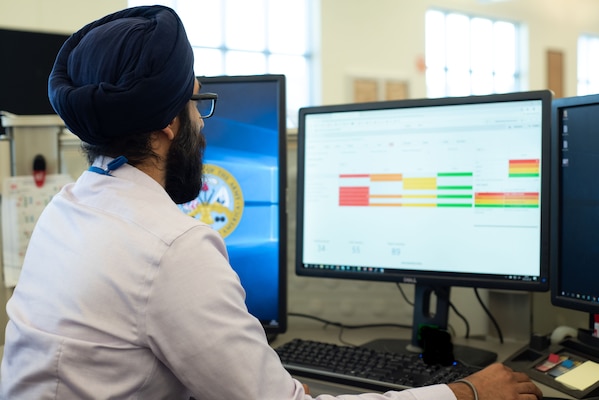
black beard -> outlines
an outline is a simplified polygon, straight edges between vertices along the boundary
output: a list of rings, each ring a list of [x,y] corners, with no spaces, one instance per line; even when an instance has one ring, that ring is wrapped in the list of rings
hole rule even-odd
[[[197,130],[193,125],[189,116],[189,111],[186,109],[179,115],[181,124],[179,131],[173,140],[167,156],[166,169],[165,190],[176,204],[180,204],[188,202],[196,198],[198,195],[202,185],[203,169],[203,155],[206,144],[204,135]]]

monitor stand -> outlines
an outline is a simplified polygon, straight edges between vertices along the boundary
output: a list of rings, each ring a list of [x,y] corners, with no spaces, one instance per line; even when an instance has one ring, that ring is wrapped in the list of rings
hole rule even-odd
[[[446,331],[448,324],[448,318],[450,306],[450,287],[418,284],[415,287],[415,295],[413,319],[412,335],[411,339],[402,340],[400,339],[380,339],[364,344],[363,346],[379,351],[383,351],[401,353],[422,353],[426,350],[421,335],[421,328],[426,327]],[[455,360],[467,365],[482,367],[489,365],[497,360],[497,354],[493,352],[462,345],[452,345],[453,355]],[[431,298],[434,292],[436,296],[436,307],[434,313],[430,312]]]

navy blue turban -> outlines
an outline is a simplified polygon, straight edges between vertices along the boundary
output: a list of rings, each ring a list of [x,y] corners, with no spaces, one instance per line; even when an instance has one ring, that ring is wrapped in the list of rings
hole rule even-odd
[[[126,9],[107,16],[87,25],[67,39],[58,54],[48,82],[49,99],[55,111],[63,120],[70,131],[89,144],[104,144],[116,138],[159,130],[167,126],[185,106],[190,99],[194,88],[193,52],[180,19],[172,9],[162,6],[145,6]]]

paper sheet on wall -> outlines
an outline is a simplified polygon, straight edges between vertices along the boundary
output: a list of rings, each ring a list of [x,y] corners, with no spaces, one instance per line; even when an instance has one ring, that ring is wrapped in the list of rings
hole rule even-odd
[[[34,227],[42,211],[56,193],[66,184],[74,180],[68,175],[58,174],[54,175],[47,175],[43,187],[37,187],[32,176],[9,177],[4,179],[2,187],[1,208],[4,283],[6,287],[14,287],[18,281],[26,250]]]

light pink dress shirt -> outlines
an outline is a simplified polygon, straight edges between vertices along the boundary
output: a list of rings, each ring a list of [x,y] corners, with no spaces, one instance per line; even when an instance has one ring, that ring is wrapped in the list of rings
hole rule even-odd
[[[275,400],[310,399],[299,382],[288,374],[267,342],[261,324],[248,313],[244,301],[245,294],[236,274],[229,265],[224,242],[216,231],[181,212],[158,183],[134,167],[125,164],[108,176],[85,171],[76,183],[65,187],[46,208],[36,226],[17,287],[7,306],[10,321],[6,330],[6,341],[1,368],[0,397],[6,399],[188,399],[191,394],[199,400],[271,399]],[[411,391],[339,396],[338,399],[383,399],[456,400],[453,394],[445,384]],[[319,400],[336,398],[324,395]]]

